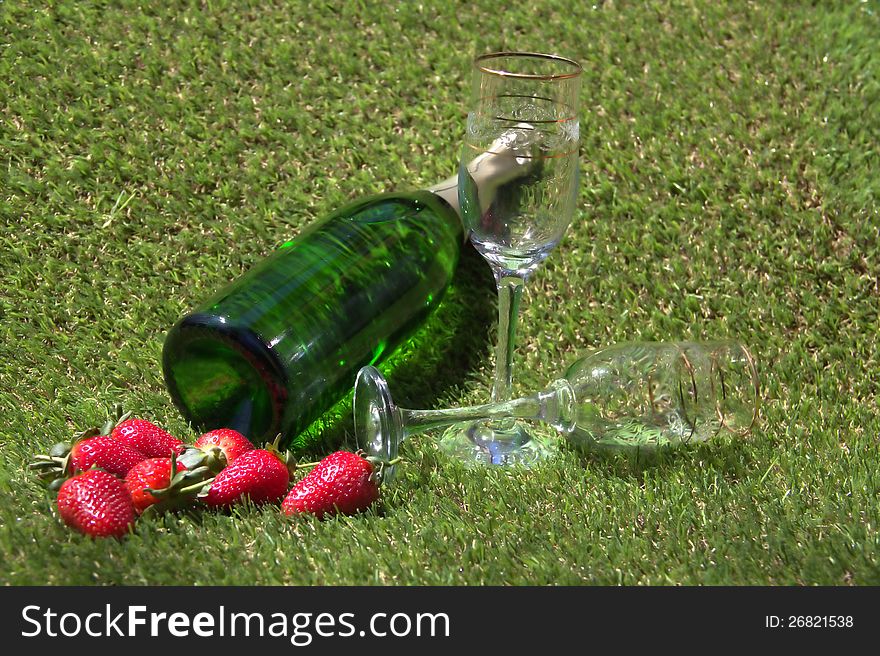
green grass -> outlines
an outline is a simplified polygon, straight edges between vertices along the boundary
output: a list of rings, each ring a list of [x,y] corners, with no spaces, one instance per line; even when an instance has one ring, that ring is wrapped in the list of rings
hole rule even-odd
[[[346,8],[280,2],[124,3],[0,3],[0,330],[0,582],[10,584],[880,584],[878,564],[878,399],[880,278],[880,57],[876,48],[880,11],[878,2],[543,2],[499,9],[498,2],[406,4],[344,3]],[[580,212],[565,239],[530,283],[524,300],[517,365],[520,389],[540,386],[584,348],[628,340],[739,337],[759,356],[765,396],[760,424],[751,438],[680,449],[653,460],[566,451],[558,461],[533,471],[465,471],[444,460],[427,438],[406,446],[404,473],[375,512],[334,521],[286,520],[274,507],[144,521],[126,541],[90,541],[63,528],[53,513],[51,496],[24,471],[29,455],[102,420],[114,400],[192,439],[164,390],[159,362],[164,333],[177,317],[312,221],[350,199],[385,189],[423,187],[454,172],[465,117],[470,56],[491,49],[549,49],[584,63]],[[471,327],[425,346],[425,368],[411,366],[399,400],[432,407],[484,400],[490,384],[494,320],[487,268],[469,255],[444,310]]]

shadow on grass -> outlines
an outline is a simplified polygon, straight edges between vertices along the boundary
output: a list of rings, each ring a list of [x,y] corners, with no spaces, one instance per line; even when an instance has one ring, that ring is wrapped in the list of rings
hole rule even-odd
[[[378,366],[388,381],[394,400],[402,407],[425,408],[435,407],[437,398],[457,387],[467,376],[468,372],[475,370],[491,350],[490,328],[495,320],[496,306],[496,291],[491,269],[473,248],[466,245],[463,249],[456,273],[443,301],[411,338]],[[353,449],[357,448],[353,433],[352,396],[350,391],[346,397],[335,405],[301,434],[292,440],[290,447],[295,452],[304,456],[319,456],[342,446]]]
[[[754,473],[754,459],[749,451],[747,438],[722,437],[716,442],[702,442],[695,444],[648,448],[583,446],[566,443],[564,448],[575,457],[584,468],[604,470],[606,474],[622,479],[641,479],[646,472],[655,471],[661,473],[665,471],[694,469],[711,469],[737,479]]]

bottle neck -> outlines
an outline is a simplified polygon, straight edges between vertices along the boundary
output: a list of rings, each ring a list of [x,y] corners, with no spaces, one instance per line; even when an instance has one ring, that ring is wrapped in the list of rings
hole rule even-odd
[[[516,178],[530,173],[541,160],[529,154],[534,148],[534,126],[527,123],[520,123],[502,133],[483,151],[473,157],[467,164],[467,173],[478,192],[479,204],[483,211],[490,205],[496,194],[496,190]],[[443,199],[456,213],[462,221],[466,240],[469,230],[459,200],[459,176],[455,175],[427,189]]]
[[[460,216],[461,214],[458,195],[458,176],[453,176],[433,186],[428,188],[428,190],[441,198]]]

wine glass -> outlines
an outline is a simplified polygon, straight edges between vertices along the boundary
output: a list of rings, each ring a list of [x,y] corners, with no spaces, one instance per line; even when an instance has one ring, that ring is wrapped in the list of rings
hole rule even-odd
[[[483,55],[475,59],[471,103],[459,169],[458,194],[462,217],[474,246],[492,267],[499,293],[499,320],[492,402],[506,401],[511,397],[512,365],[518,310],[525,281],[562,238],[574,215],[577,199],[579,128],[577,113],[582,69],[577,62],[555,55],[525,52],[502,52]],[[472,462],[503,465],[535,463],[552,452],[549,442],[529,432],[520,421],[507,420],[490,422],[470,422],[449,428],[441,442],[441,448],[449,454]],[[481,169],[490,166],[499,144],[520,163],[506,178],[490,175]]]
[[[370,455],[388,463],[397,458],[400,442],[415,434],[463,421],[521,419],[545,422],[557,430],[570,442],[585,447],[634,447],[645,448],[705,441],[722,432],[744,437],[751,429],[758,415],[760,388],[755,361],[747,346],[727,340],[700,343],[688,342],[669,343],[641,342],[618,344],[593,351],[571,364],[561,377],[539,392],[517,399],[462,408],[435,410],[410,410],[395,406],[386,382],[377,369],[368,365],[358,372],[354,395],[354,425],[357,442]],[[394,464],[382,470],[387,479],[394,475]],[[487,448],[476,443],[473,448]]]

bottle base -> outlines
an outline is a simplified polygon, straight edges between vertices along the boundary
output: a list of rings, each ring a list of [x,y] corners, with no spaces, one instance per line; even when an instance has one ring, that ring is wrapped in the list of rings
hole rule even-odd
[[[257,443],[271,442],[280,429],[286,396],[284,383],[278,376],[279,367],[257,334],[227,325],[220,316],[194,314],[187,317],[173,329],[166,340],[163,355],[165,382],[173,401],[186,419],[199,430],[211,430],[217,428],[233,428]]]

